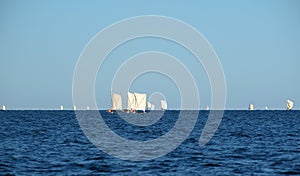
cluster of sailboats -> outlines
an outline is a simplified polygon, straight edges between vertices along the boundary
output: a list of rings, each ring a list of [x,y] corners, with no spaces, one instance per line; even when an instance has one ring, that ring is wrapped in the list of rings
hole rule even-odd
[[[111,96],[112,104],[112,108],[107,111],[112,113],[118,110],[124,111],[130,113],[135,113],[139,112],[141,113],[145,113],[146,111],[155,110],[155,105],[148,101],[147,103],[147,94],[143,93],[139,93],[133,92],[135,93],[128,92],[127,95],[127,109],[123,109],[122,102],[122,98],[120,94],[114,93]],[[166,100],[161,100],[161,110],[167,110],[167,104]]]
[[[287,100],[286,103],[286,110],[292,110],[293,106],[294,106],[294,102],[290,100]],[[254,110],[254,104],[249,104],[248,110]],[[266,105],[265,110],[269,110],[269,109]]]
[[[129,113],[144,112],[152,110],[155,110],[155,105],[149,102],[149,100],[147,103],[147,94],[143,93],[134,93],[128,92],[127,107],[127,109],[123,109],[122,102],[122,98],[120,94],[115,93],[111,95],[112,103],[112,108],[107,111],[113,113],[114,112],[118,110],[124,111]],[[290,100],[286,100],[286,110],[292,110],[293,106],[294,106],[294,102]],[[166,100],[161,100],[160,102],[161,106],[160,110],[167,110],[168,106]],[[255,110],[254,105],[255,104],[249,104],[248,110]],[[4,104],[0,110],[4,111],[6,110],[6,106]],[[61,104],[60,109],[60,110],[64,110],[64,108]],[[73,110],[77,110],[77,109],[76,105],[75,107],[74,105]],[[207,107],[206,105],[205,110],[209,110],[209,109],[208,105]],[[88,107],[87,105],[86,110],[90,110],[89,105]],[[265,110],[269,110],[269,109],[266,105]]]

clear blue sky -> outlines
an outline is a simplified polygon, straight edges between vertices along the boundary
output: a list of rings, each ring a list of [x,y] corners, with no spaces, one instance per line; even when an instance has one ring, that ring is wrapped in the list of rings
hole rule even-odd
[[[58,108],[61,104],[68,108],[72,108],[72,82],[74,69],[78,58],[85,45],[94,35],[107,26],[125,18],[143,15],[161,15],[176,18],[193,26],[205,36],[214,48],[218,55],[222,64],[227,83],[227,101],[226,108],[231,109],[246,109],[249,103],[255,104],[256,108],[263,109],[266,105],[271,109],[284,109],[286,99],[292,99],[295,103],[295,108],[300,109],[300,1],[295,0],[263,1],[258,0],[234,1],[155,1],[148,2],[140,1],[73,1],[1,0],[0,5],[0,72],[1,76],[0,97],[0,105],[5,104],[8,109],[51,109]],[[96,87],[97,102],[99,107],[105,109],[110,107],[109,88],[110,79],[121,62],[120,58],[130,57],[137,52],[152,50],[168,52],[178,56],[197,78],[197,83],[200,88],[201,108],[210,103],[210,89],[207,77],[201,66],[196,66],[188,60],[189,54],[184,51],[176,53],[176,46],[168,42],[149,38],[142,41],[133,41],[111,54],[104,66],[103,70],[99,72]],[[132,87],[133,91],[143,92],[162,91],[165,95],[171,108],[179,108],[178,92],[173,83],[161,75],[149,74],[137,79]],[[150,81],[157,80],[158,84],[147,84],[146,79]],[[133,52],[130,48],[136,48]]]

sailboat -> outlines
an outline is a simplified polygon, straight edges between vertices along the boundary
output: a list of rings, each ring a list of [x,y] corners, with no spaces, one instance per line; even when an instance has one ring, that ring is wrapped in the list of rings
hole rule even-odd
[[[150,111],[154,111],[155,109],[155,105],[150,103],[151,102],[147,102],[147,110]]]
[[[167,104],[166,100],[161,100],[161,109],[164,110],[162,111],[167,110]]]
[[[128,92],[127,95],[128,95],[127,104],[127,112],[129,113],[130,112],[134,112],[134,111],[136,107],[136,101],[134,93]]]
[[[149,102],[147,102],[147,110],[150,111],[152,107],[152,104]]]
[[[146,108],[146,99],[147,95],[142,93],[134,93],[128,92],[128,101],[127,112],[133,112],[131,113],[141,112],[145,112]]]
[[[286,107],[287,105],[287,110],[292,110],[294,104],[291,100],[287,100],[287,104]]]
[[[76,111],[77,110],[76,106],[73,106],[73,110]]]
[[[250,110],[254,110],[254,105],[252,104],[250,104],[248,108]]]
[[[63,110],[64,109],[62,105],[60,106],[60,110]]]
[[[122,110],[122,98],[120,94],[117,94],[115,93],[111,95],[112,103],[112,108],[108,110],[108,112],[112,113],[116,111],[117,110]]]
[[[4,105],[3,105],[1,110],[5,111],[6,110],[6,106]]]
[[[151,104],[151,111],[154,111],[155,109],[155,105],[153,104]]]
[[[136,104],[135,111],[141,112],[145,112],[146,108],[146,94],[140,93],[134,93],[135,99]]]

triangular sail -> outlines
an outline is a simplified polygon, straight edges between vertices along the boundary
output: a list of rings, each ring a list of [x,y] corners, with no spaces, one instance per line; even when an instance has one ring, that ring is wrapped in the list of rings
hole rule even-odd
[[[146,94],[136,93],[134,93],[135,98],[136,102],[136,108],[133,110],[138,110],[145,111],[146,109]]]
[[[167,102],[165,100],[161,100],[161,108],[162,110],[166,110],[167,108]]]
[[[112,93],[112,110],[122,110],[122,99],[120,94],[118,94],[114,93],[113,95]]]
[[[293,108],[293,104],[294,104],[291,100],[287,100],[287,110],[291,110]]]

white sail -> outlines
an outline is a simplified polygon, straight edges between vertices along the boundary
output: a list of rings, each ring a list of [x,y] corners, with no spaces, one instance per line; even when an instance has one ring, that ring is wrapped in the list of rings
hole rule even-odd
[[[62,105],[60,106],[60,110],[63,110],[64,109]]]
[[[149,111],[152,107],[152,104],[149,102],[147,102],[147,108]]]
[[[90,110],[90,108],[91,107],[87,106],[86,110]]]
[[[167,108],[167,104],[166,100],[161,100],[161,108],[162,110],[166,110]]]
[[[291,100],[287,100],[287,110],[291,110],[292,109],[294,104]]]
[[[269,110],[269,109],[266,105],[265,110]]]
[[[76,106],[73,106],[73,110],[77,110]]]
[[[122,99],[120,94],[118,94],[114,93],[113,95],[112,93],[112,110],[121,110],[122,108]]]
[[[128,93],[128,98],[127,109],[130,110],[135,110],[136,108],[136,99],[134,94],[129,92]]]
[[[248,109],[250,110],[254,110],[254,105],[252,104],[250,104]]]
[[[155,110],[155,105],[153,104],[151,104],[151,110]]]
[[[134,93],[136,104],[136,106],[134,110],[138,110],[145,111],[146,107],[146,94],[136,93]]]
[[[4,104],[2,107],[2,110],[6,110],[6,106]]]
[[[209,106],[207,106],[206,105],[205,110],[209,110]]]

